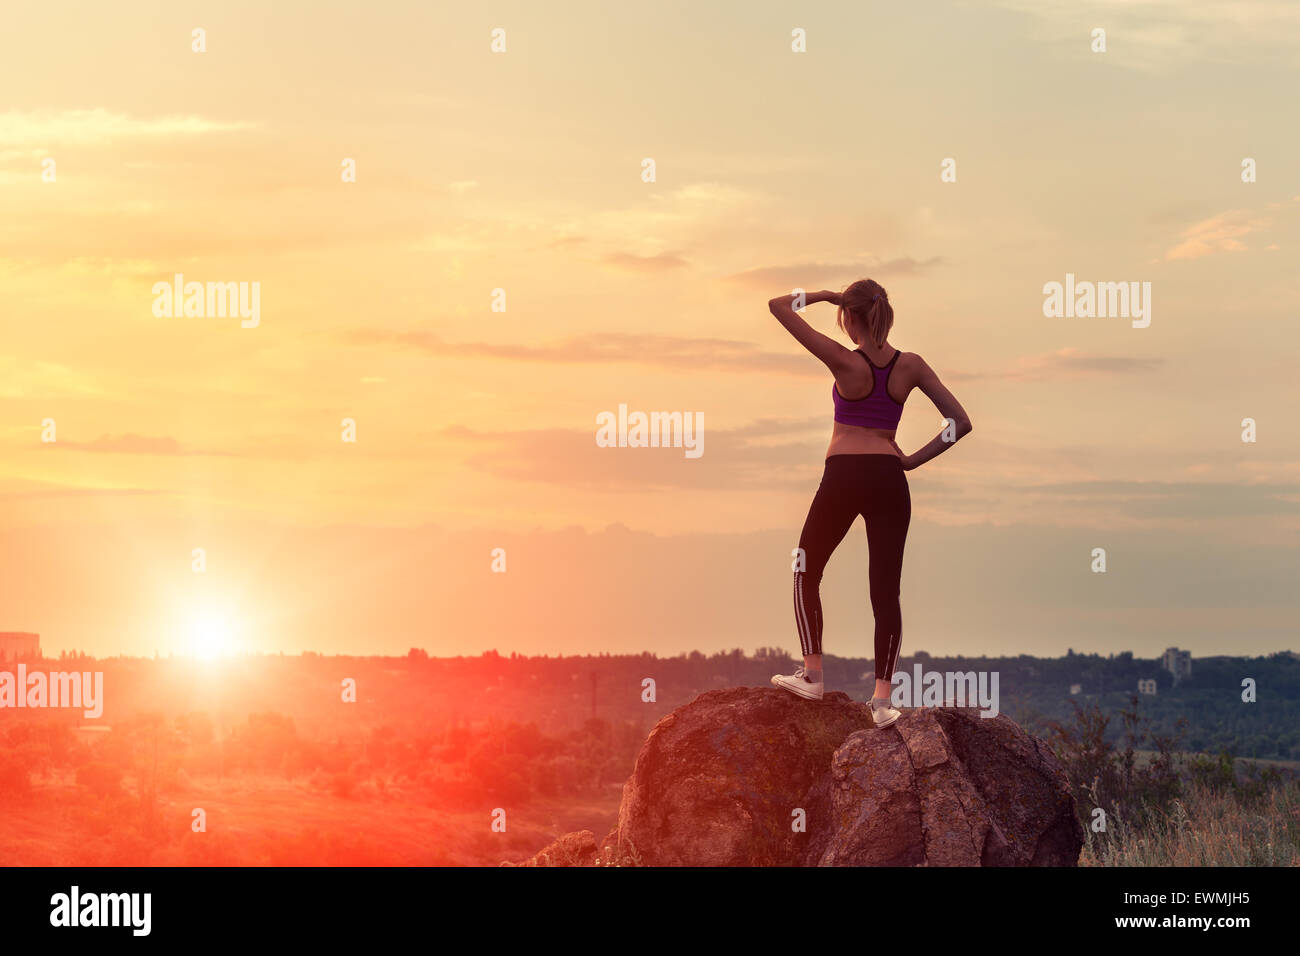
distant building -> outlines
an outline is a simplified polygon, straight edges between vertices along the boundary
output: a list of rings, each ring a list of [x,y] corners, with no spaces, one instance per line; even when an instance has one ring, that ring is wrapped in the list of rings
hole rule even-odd
[[[1139,679],[1138,684],[1138,692],[1145,695],[1149,695],[1153,696],[1157,694],[1157,682],[1153,679]]]
[[[1191,676],[1191,656],[1190,652],[1171,647],[1164,652],[1161,661],[1162,668],[1172,674],[1176,685],[1182,679]]]
[[[40,656],[39,634],[23,632],[0,632],[0,662],[13,661],[23,658],[31,658]]]
[[[1081,685],[1076,683],[1070,686],[1070,695],[1077,695],[1081,693],[1082,689]]]

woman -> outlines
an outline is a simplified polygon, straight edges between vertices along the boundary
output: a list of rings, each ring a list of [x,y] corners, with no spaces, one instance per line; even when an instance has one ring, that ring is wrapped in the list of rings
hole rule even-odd
[[[792,294],[771,300],[768,307],[785,328],[833,373],[834,428],[826,457],[824,474],[802,530],[794,578],[794,606],[804,663],[792,676],[776,675],[771,683],[807,699],[822,699],[824,689],[821,642],[823,626],[818,586],[827,561],[859,513],[864,517],[868,540],[870,597],[875,620],[875,690],[870,704],[876,728],[888,727],[901,715],[889,703],[891,681],[901,642],[900,580],[904,547],[911,511],[909,487],[904,473],[934,458],[973,429],[965,410],[918,354],[900,352],[886,342],[895,317],[886,292],[875,280],[863,279],[851,284],[842,294],[826,291],[806,295],[805,303],[830,302],[838,306],[837,324],[859,348],[852,351],[808,325],[794,310]],[[927,395],[946,419],[944,429],[921,450],[907,456],[893,440],[904,403],[914,386]]]

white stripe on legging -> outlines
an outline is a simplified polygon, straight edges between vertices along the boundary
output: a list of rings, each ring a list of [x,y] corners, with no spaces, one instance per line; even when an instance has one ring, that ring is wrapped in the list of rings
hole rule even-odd
[[[801,641],[801,650],[805,656],[811,655],[811,631],[803,601],[802,587],[800,586],[803,571],[795,575],[795,595],[796,611],[798,612],[797,621],[799,625]]]
[[[898,654],[901,649],[901,634],[891,635],[891,644],[893,644],[893,648],[889,663],[888,673],[891,681]],[[895,640],[898,643],[894,644]]]

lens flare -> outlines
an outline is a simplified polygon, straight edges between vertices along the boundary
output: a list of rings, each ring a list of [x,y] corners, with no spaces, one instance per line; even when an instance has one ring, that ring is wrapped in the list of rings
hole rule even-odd
[[[233,655],[236,649],[235,625],[225,615],[209,610],[193,613],[189,622],[187,641],[187,649],[190,655],[201,660],[212,660]]]

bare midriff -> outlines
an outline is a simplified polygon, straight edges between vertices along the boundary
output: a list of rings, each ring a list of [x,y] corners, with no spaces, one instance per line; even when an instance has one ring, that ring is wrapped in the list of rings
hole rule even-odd
[[[889,454],[898,457],[900,453],[894,442],[896,431],[890,430],[864,427],[835,422],[826,457],[845,454]]]

